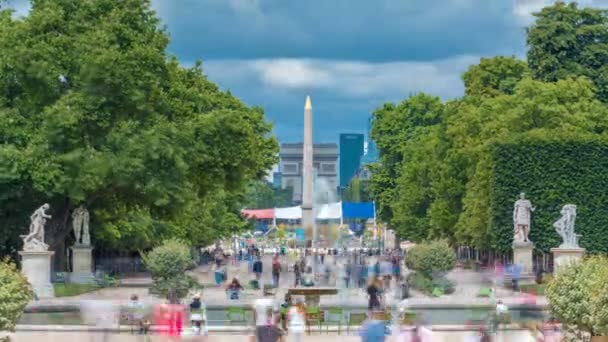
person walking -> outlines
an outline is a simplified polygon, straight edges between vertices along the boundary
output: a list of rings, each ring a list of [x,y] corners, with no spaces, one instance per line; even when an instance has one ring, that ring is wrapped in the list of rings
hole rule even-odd
[[[273,286],[278,288],[279,284],[279,280],[281,269],[281,267],[278,254],[274,254],[276,255],[273,257],[272,266],[272,270]]]
[[[206,316],[206,308],[204,304],[201,300],[200,294],[195,294],[189,306],[190,310],[190,319],[194,335],[207,335]]]
[[[386,337],[389,333],[386,324],[383,319],[383,312],[379,311],[370,312],[369,319],[364,322],[360,330],[360,336],[362,342],[384,342],[386,339]]]
[[[380,287],[379,282],[377,279],[373,279],[370,283],[367,289],[368,299],[368,310],[372,311],[381,309],[380,308],[380,299],[381,291]]]
[[[302,342],[305,329],[305,312],[303,309],[304,306],[301,299],[299,299],[297,305],[290,307],[288,312],[289,326],[288,324],[289,338],[289,342]]]
[[[258,284],[261,278],[261,275],[263,271],[263,264],[259,256],[256,256],[256,258],[253,264],[253,273],[254,271],[256,282],[257,280]]]
[[[294,287],[296,287],[300,284],[301,276],[301,271],[300,266],[298,262],[296,262],[293,267],[294,269],[294,279],[295,277],[294,283]]]
[[[144,306],[139,300],[137,295],[133,294],[129,303],[128,302],[127,310],[128,312],[127,319],[133,326],[137,326],[139,334],[147,334],[150,324],[144,318]]]

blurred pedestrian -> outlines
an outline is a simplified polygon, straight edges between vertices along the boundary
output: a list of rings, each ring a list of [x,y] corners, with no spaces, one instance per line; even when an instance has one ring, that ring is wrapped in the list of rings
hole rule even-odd
[[[281,269],[281,267],[278,254],[275,254],[272,261],[272,272],[273,286],[278,288],[279,284],[279,280]]]
[[[206,308],[205,304],[201,301],[201,297],[200,293],[196,293],[193,297],[191,302],[189,306],[190,310],[190,319],[194,335],[204,335],[206,336],[208,332],[206,322],[207,321],[206,314]]]
[[[372,311],[381,309],[380,308],[380,301],[381,291],[380,287],[379,282],[377,279],[373,279],[370,283],[367,289],[368,299],[368,310]]]
[[[301,276],[301,270],[300,265],[297,261],[293,266],[294,270],[294,287],[296,287],[300,284]]]
[[[362,342],[383,342],[386,340],[386,336],[390,333],[387,328],[386,323],[383,319],[384,313],[381,311],[371,311],[368,319],[364,322],[360,330],[360,336]]]

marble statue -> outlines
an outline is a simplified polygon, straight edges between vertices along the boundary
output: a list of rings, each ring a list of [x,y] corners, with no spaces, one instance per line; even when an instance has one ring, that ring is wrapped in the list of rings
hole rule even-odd
[[[20,236],[23,238],[24,245],[22,250],[30,252],[48,251],[49,246],[44,242],[45,232],[44,226],[45,226],[47,220],[52,217],[45,212],[50,208],[48,202],[37,209],[30,217],[31,221],[29,228],[29,234]]]
[[[514,207],[513,215],[514,229],[514,235],[513,242],[517,244],[517,243],[522,244],[522,243],[526,244],[531,242],[528,238],[531,226],[531,213],[535,211],[535,209],[529,200],[525,199],[525,193],[522,192],[520,195],[520,199],[515,202]]]
[[[76,245],[81,246],[90,246],[89,220],[89,214],[87,209],[82,205],[73,211],[72,215],[73,221],[73,228],[76,240]]]
[[[579,248],[578,243],[578,236],[574,230],[576,215],[576,205],[572,204],[567,204],[563,206],[560,212],[561,216],[553,225],[563,241],[559,248]]]

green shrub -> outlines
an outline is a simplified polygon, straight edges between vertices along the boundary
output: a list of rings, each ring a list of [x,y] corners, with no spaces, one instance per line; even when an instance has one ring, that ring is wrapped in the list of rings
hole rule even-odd
[[[412,288],[427,294],[431,294],[433,289],[432,284],[432,280],[421,273],[417,272],[412,272],[408,277],[408,283]]]
[[[33,299],[34,295],[30,285],[25,277],[20,273],[15,264],[7,258],[0,263],[0,332],[13,332],[15,328],[15,324],[19,319],[26,305]],[[8,338],[0,338],[0,341],[8,341]]]
[[[444,294],[452,294],[455,290],[454,284],[451,281],[444,277],[438,277],[432,279],[432,287],[434,288],[438,288],[442,290]]]
[[[143,254],[143,259],[146,266],[152,275],[153,283],[150,292],[167,297],[172,302],[176,302],[177,299],[185,297],[190,289],[198,287],[198,283],[191,277],[186,274],[186,271],[192,267],[194,263],[190,253],[190,248],[185,242],[175,239],[164,241],[162,245],[155,248],[147,254]]]
[[[445,240],[437,240],[417,245],[409,250],[406,259],[406,266],[411,269],[424,274],[429,278],[436,276],[440,276],[453,269],[456,262],[456,254]]]
[[[412,288],[413,288],[428,295],[433,295],[439,291],[443,294],[450,294],[454,292],[454,287],[453,283],[444,277],[431,278],[422,273],[418,272],[412,272],[408,277],[408,282]]]
[[[608,335],[608,258],[604,256],[594,256],[572,265],[557,273],[549,283],[546,289],[546,294],[549,301],[552,315],[566,327],[575,327],[575,333],[584,332],[596,336],[603,336]]]

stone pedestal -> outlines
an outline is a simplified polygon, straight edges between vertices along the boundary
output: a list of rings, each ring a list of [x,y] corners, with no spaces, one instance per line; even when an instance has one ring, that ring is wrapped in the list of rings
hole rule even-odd
[[[20,251],[22,268],[22,273],[31,285],[34,292],[39,299],[46,298],[55,298],[54,289],[51,283],[51,259],[55,252],[50,251],[38,252]]]
[[[532,242],[526,243],[513,243],[512,247],[513,249],[513,264],[517,265],[521,267],[521,274],[524,275],[533,274],[533,252],[534,246]]]
[[[70,275],[70,282],[83,284],[84,283],[90,283],[94,281],[94,275],[92,271],[93,266],[92,259],[92,252],[93,248],[89,246],[71,246],[72,254],[72,272]]]
[[[573,263],[580,261],[583,257],[585,253],[585,248],[552,248],[551,251],[553,255],[554,259],[554,272],[557,273],[562,269]]]

